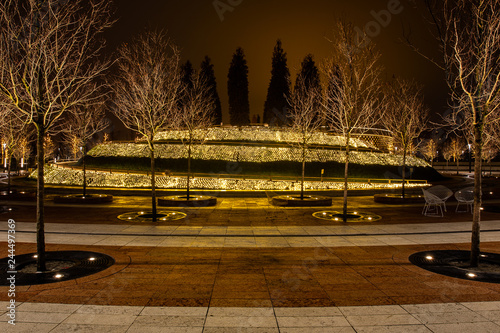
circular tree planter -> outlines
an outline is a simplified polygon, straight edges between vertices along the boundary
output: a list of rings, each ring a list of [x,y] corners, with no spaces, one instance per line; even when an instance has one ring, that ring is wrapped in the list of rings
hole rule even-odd
[[[151,211],[141,211],[139,212],[131,212],[122,214],[117,217],[118,219],[131,222],[153,222],[153,215]],[[186,217],[186,214],[181,212],[175,211],[169,211],[159,210],[156,214],[157,223],[158,222],[170,221],[182,219]]]
[[[15,277],[15,286],[28,285],[34,285],[52,283],[70,280],[80,278],[100,272],[112,266],[115,262],[113,258],[105,254],[95,252],[81,251],[56,251],[52,252],[46,252],[46,262],[47,272],[36,273],[36,266],[37,256],[33,253],[20,255],[16,255],[14,265],[9,257],[0,259],[0,286],[9,286],[11,281],[6,279],[14,275]]]
[[[113,195],[104,194],[94,195],[96,194],[90,195],[76,195],[70,194],[72,195],[55,196],[53,200],[56,203],[60,203],[83,204],[95,204],[108,203],[113,201]]]
[[[420,203],[424,203],[425,199],[423,195],[410,195],[406,194],[404,198],[399,194],[375,194],[374,197],[374,201],[378,203],[391,204],[405,204]]]
[[[278,196],[272,197],[271,203],[276,206],[297,207],[313,207],[332,206],[332,197],[322,196],[304,195],[302,200],[300,195],[282,195]]]
[[[373,222],[381,219],[381,216],[369,212],[349,211],[348,210],[345,222]],[[316,212],[311,215],[319,219],[334,221],[343,222],[344,220],[344,216],[342,211],[319,211],[321,212]]]
[[[21,201],[35,201],[36,199],[36,192],[19,191],[15,190],[10,190],[12,191],[1,191],[0,194],[0,200]]]
[[[450,250],[437,250],[433,251],[427,251],[415,253],[409,256],[409,260],[412,264],[429,271],[439,274],[457,278],[475,281],[494,283],[500,283],[500,254],[481,252],[479,259],[479,263],[478,267],[469,267],[470,251]]]
[[[190,195],[188,200],[186,195],[181,195],[177,196],[172,196],[162,197],[158,198],[158,206],[175,207],[206,207],[215,206],[217,203],[217,198],[210,196],[194,195]]]

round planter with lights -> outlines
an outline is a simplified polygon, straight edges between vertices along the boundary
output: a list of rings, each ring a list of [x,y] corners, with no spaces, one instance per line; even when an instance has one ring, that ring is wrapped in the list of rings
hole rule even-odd
[[[378,203],[391,204],[405,204],[420,203],[424,203],[425,199],[423,195],[406,194],[403,198],[401,194],[375,194],[374,197],[374,201]]]
[[[9,257],[0,259],[0,286],[9,286],[11,282],[8,278],[13,274],[15,277],[15,286],[35,285],[59,282],[75,279],[98,273],[112,266],[116,262],[113,258],[105,254],[95,252],[83,251],[54,251],[45,253],[47,271],[36,273],[37,254],[32,253],[28,254],[16,255],[14,265]]]
[[[302,199],[300,195],[296,194],[297,195],[283,195],[272,197],[272,204],[276,206],[295,207],[315,207],[332,206],[332,198],[326,196],[304,195]]]
[[[471,251],[453,250],[434,250],[415,253],[409,256],[409,262],[423,269],[439,274],[451,277],[475,281],[494,283],[500,283],[500,254],[481,252],[479,258],[479,263],[478,267],[469,267],[470,255]]]
[[[176,196],[159,197],[157,202],[159,206],[172,207],[205,207],[216,206],[217,202],[217,197],[198,195],[190,195],[188,200],[187,195],[178,195]]]
[[[311,215],[319,219],[340,222],[373,222],[381,219],[381,216],[368,212],[352,211],[348,211],[345,218],[342,211],[319,211],[321,212],[316,212]]]
[[[95,204],[108,203],[113,201],[113,196],[106,194],[100,194],[84,195],[86,196],[80,195],[76,195],[73,194],[69,195],[55,196],[53,200],[56,203],[60,203],[83,204]]]
[[[121,214],[117,218],[124,221],[135,222],[153,222],[153,215],[151,211],[140,211],[138,212],[132,212]],[[180,212],[176,211],[172,211],[158,210],[156,213],[156,222],[161,222],[177,220],[185,218],[187,214]]]

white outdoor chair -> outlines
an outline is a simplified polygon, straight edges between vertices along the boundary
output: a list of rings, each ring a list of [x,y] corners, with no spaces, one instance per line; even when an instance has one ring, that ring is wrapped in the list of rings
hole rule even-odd
[[[456,212],[467,212],[470,210],[471,214],[472,212],[472,207],[474,200],[474,188],[472,187],[467,187],[455,192],[455,194],[454,195],[457,201]],[[459,210],[459,206],[464,203],[466,206],[466,210]]]
[[[442,185],[438,185],[428,188],[427,191],[436,196],[443,201],[443,205],[445,213],[447,210],[445,201],[453,195],[453,191],[452,191],[448,188]]]
[[[443,206],[445,209],[445,201],[429,191],[424,189],[422,189],[425,200],[425,203],[422,212],[423,215],[428,216],[438,216],[440,210],[442,218],[444,215],[443,210]]]

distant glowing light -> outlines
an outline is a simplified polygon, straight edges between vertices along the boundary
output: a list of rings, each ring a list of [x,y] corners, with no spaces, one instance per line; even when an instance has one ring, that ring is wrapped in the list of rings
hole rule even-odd
[[[431,256],[426,256],[425,258],[428,260],[432,260],[435,259]]]
[[[472,273],[467,273],[466,275],[471,278],[473,278],[477,276],[476,274]]]
[[[56,278],[58,278],[58,279],[63,277],[63,274],[59,274],[59,273],[53,276]]]

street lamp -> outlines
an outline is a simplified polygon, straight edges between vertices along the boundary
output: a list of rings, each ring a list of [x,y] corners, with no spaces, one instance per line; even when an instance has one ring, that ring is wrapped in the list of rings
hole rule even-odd
[[[469,172],[470,174],[472,170],[471,169],[471,145],[469,142],[468,146],[469,162]]]

